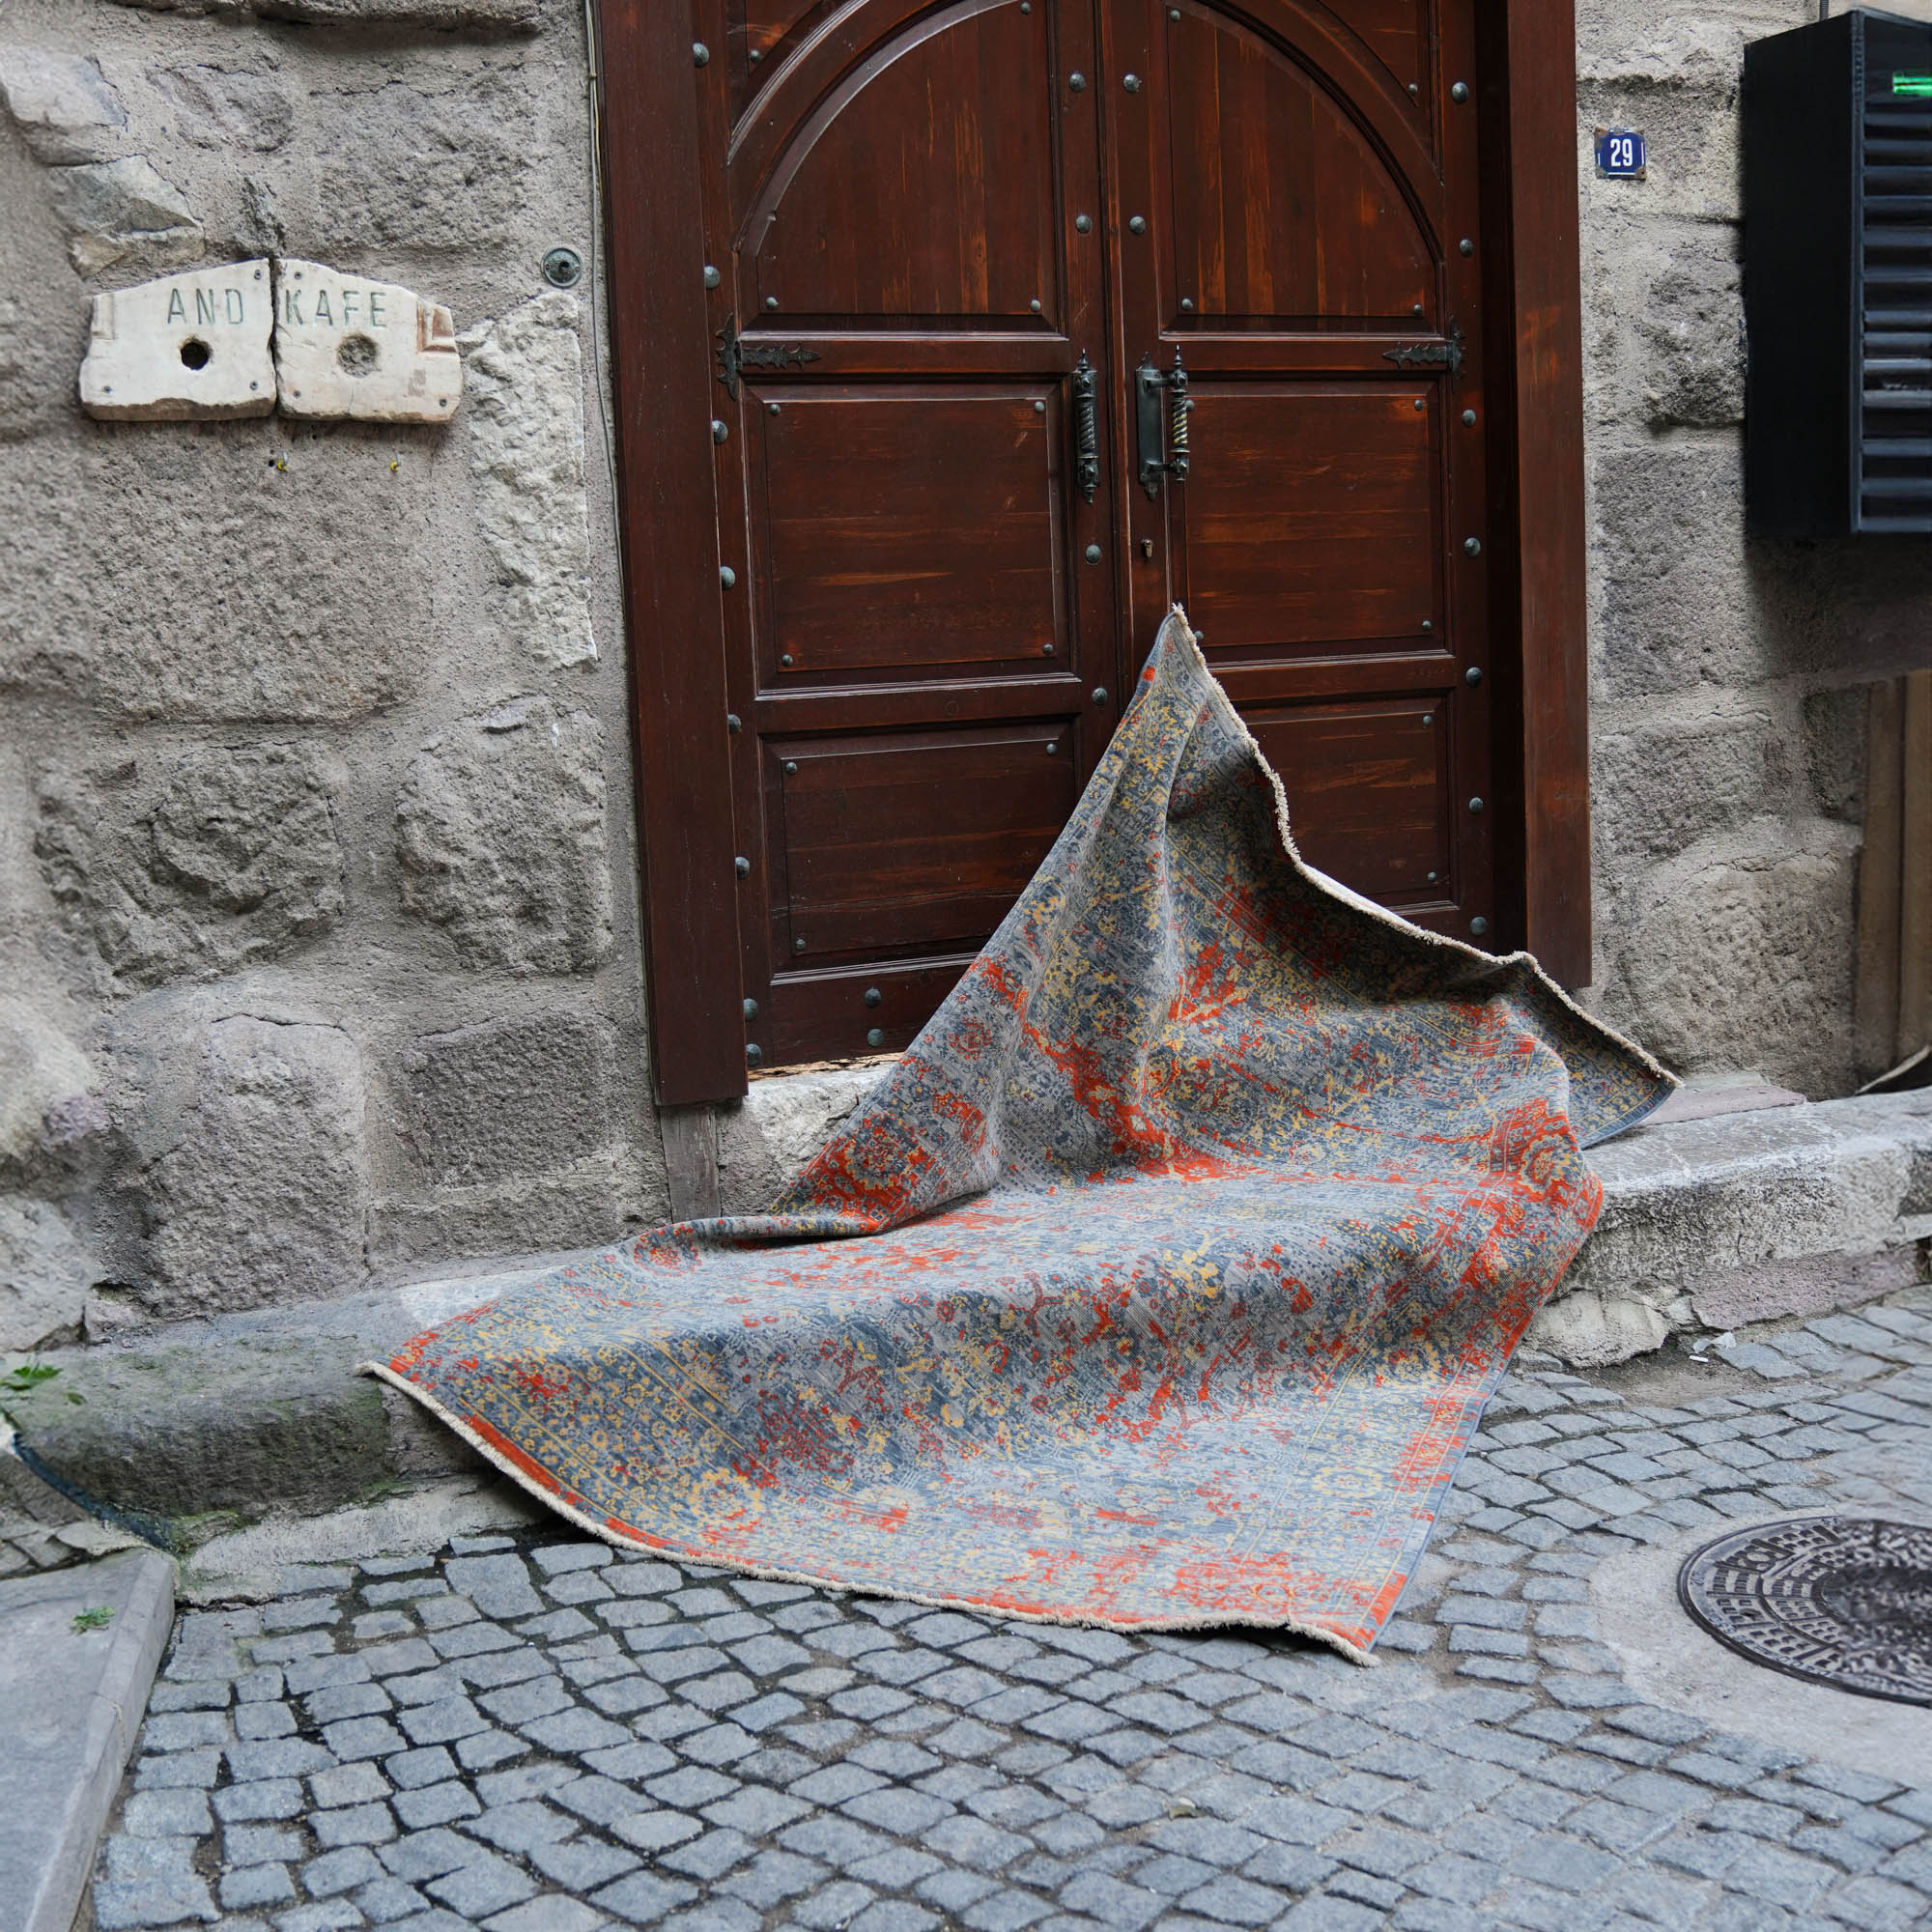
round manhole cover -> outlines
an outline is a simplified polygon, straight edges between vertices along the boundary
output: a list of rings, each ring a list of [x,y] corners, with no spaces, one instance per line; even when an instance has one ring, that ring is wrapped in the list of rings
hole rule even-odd
[[[1737,1530],[1696,1550],[1679,1572],[1679,1594],[1688,1610],[1720,1641],[1752,1661],[1844,1691],[1932,1705],[1932,1527],[1870,1519],[1820,1516]]]

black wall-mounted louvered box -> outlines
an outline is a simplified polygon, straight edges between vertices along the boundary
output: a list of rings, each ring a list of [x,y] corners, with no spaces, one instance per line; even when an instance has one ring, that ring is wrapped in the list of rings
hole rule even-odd
[[[1932,25],[1868,10],[1855,10],[1747,46],[1743,94],[1747,507],[1750,526],[1765,534],[1819,536],[1867,532],[1932,532]]]

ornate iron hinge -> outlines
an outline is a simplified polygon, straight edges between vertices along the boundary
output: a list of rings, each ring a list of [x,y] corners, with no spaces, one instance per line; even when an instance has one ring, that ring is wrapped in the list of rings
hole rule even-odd
[[[741,369],[748,367],[778,369],[800,366],[821,359],[818,354],[799,344],[746,344],[739,337],[734,317],[718,333],[720,378],[732,400],[737,400]]]
[[[1091,503],[1095,499],[1099,478],[1095,374],[1083,348],[1071,380],[1076,446],[1076,483],[1085,500]]]
[[[1424,367],[1446,368],[1454,375],[1460,375],[1464,361],[1464,338],[1459,323],[1452,320],[1446,340],[1404,345],[1399,349],[1383,352],[1383,357],[1403,367]]]
[[[1148,355],[1135,372],[1136,413],[1139,449],[1138,480],[1151,497],[1158,497],[1162,475],[1171,475],[1176,482],[1184,483],[1189,474],[1190,455],[1188,417],[1193,408],[1187,374],[1177,347],[1173,371],[1162,374]],[[1169,392],[1166,407],[1162,403],[1162,390]]]

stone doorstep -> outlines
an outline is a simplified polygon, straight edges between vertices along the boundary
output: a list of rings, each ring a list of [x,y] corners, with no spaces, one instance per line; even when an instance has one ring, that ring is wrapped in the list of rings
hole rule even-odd
[[[1605,1186],[1605,1204],[1597,1227],[1529,1335],[1529,1341],[1579,1367],[1604,1367],[1663,1345],[1674,1334],[1708,1332],[1856,1305],[1926,1278],[1920,1245],[1932,1235],[1932,1090],[1793,1106],[1775,1102],[1757,1110],[1645,1125],[1591,1151],[1590,1163]]]
[[[10,1932],[69,1932],[89,1876],[99,1836],[107,1819],[174,1618],[174,1564],[158,1551],[141,1550],[110,1555],[93,1563],[0,1581],[0,1923]],[[105,1626],[76,1632],[72,1621],[83,1609],[110,1609]]]
[[[573,1258],[555,1254],[357,1294],[152,1328],[120,1342],[43,1356],[62,1373],[7,1404],[26,1454],[43,1474],[147,1525],[156,1538],[184,1549],[276,1509],[303,1513],[376,1500],[399,1488],[485,1470],[481,1459],[402,1394],[354,1373],[357,1361],[391,1354],[413,1334]],[[1918,1243],[1932,1233],[1932,1092],[1776,1109],[1642,1127],[1590,1153],[1606,1197],[1599,1226],[1527,1341],[1578,1366],[1605,1365],[1663,1345],[1673,1333],[1704,1332],[1857,1304],[1923,1278]]]

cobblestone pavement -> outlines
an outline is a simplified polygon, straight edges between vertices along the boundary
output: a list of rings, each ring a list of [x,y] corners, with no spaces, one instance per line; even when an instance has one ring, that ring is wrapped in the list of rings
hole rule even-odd
[[[1901,1928],[1932,1920],[1932,1794],[1730,1734],[1639,1698],[1596,1631],[1587,1577],[1605,1558],[1733,1520],[1833,1505],[1932,1516],[1932,1298],[1923,1292],[1743,1346],[1766,1352],[1707,1376],[1679,1361],[1672,1406],[1637,1375],[1582,1379],[1532,1367],[1512,1375],[1472,1449],[1431,1554],[1371,1670],[1296,1641],[1233,1634],[1128,1636],[937,1611],[633,1557],[561,1532],[457,1539],[441,1550],[289,1572],[272,1601],[185,1615],[99,1863],[93,1903],[100,1932],[201,1920],[242,1932],[326,1932],[367,1924],[426,1932],[584,1932],[606,1920],[689,1932],[1103,1932],[1518,1927]]]

